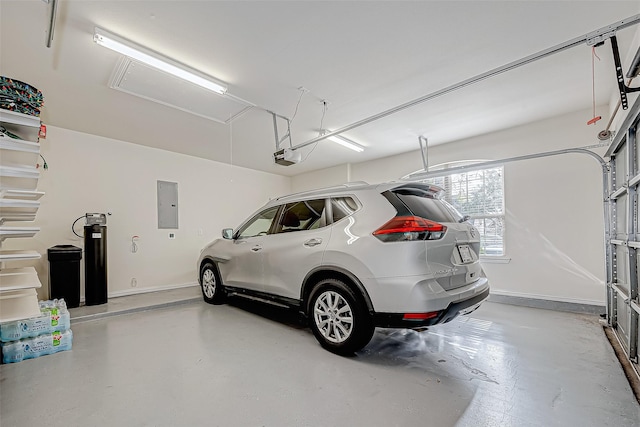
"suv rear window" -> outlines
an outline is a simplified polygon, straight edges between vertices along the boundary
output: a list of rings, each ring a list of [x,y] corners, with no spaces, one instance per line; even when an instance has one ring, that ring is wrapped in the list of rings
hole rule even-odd
[[[392,191],[407,207],[413,214],[424,218],[438,222],[458,222],[463,218],[458,212],[444,201],[434,198],[432,193],[417,189],[404,188]]]

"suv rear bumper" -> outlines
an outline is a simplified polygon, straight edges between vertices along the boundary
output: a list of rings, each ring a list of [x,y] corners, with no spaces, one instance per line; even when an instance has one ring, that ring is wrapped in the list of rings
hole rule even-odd
[[[405,313],[374,313],[374,323],[377,327],[400,328],[408,328],[429,326],[442,323],[446,323],[452,320],[460,314],[468,314],[468,312],[474,311],[482,302],[488,298],[490,291],[489,287],[485,291],[470,298],[460,301],[450,303],[444,310],[437,311],[434,317],[427,319],[405,319]]]

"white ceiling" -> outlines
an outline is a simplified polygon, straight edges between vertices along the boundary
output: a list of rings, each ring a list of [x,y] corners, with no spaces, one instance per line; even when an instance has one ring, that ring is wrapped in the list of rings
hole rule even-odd
[[[289,167],[274,165],[272,157],[275,146],[272,116],[260,109],[253,109],[228,124],[219,123],[109,88],[109,79],[121,55],[94,44],[92,38],[95,25],[120,35],[228,83],[231,94],[291,118],[303,86],[310,90],[303,97],[291,129],[294,146],[318,135],[324,100],[330,103],[322,127],[333,130],[531,54],[639,13],[640,1],[467,1],[373,1],[279,1],[59,1],[57,23],[52,49],[44,47],[49,8],[41,0],[0,1],[0,73],[33,84],[45,93],[44,122],[52,125],[289,176],[347,162],[357,162],[418,149],[418,135],[427,136],[431,145],[444,143],[590,107],[592,103],[591,48],[583,45],[436,99],[344,134],[367,148],[359,154],[328,141],[301,150],[305,162]],[[596,97],[598,104],[608,103],[615,86],[609,43],[597,50],[601,59],[596,65]],[[618,31],[621,54],[638,48],[630,45],[637,27]],[[594,127],[594,135],[605,126],[606,118]]]

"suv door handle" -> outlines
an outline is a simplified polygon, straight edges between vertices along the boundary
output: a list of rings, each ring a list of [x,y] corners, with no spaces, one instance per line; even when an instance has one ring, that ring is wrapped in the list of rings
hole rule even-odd
[[[314,238],[304,242],[304,246],[309,247],[313,247],[321,244],[322,243],[322,239],[318,239]]]
[[[251,251],[252,251],[256,252],[262,249],[262,246],[258,245],[257,245],[253,247],[252,246]]]

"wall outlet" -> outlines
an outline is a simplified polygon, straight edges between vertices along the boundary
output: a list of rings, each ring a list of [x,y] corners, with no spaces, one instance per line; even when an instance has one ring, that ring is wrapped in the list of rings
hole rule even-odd
[[[202,237],[204,235],[203,230],[204,229],[200,228],[198,230],[198,236]]]
[[[136,287],[137,285],[137,280],[136,278],[132,278],[131,280],[131,284],[130,282],[131,287]]]
[[[169,233],[169,239],[175,239],[176,235],[175,237],[175,233]]]

